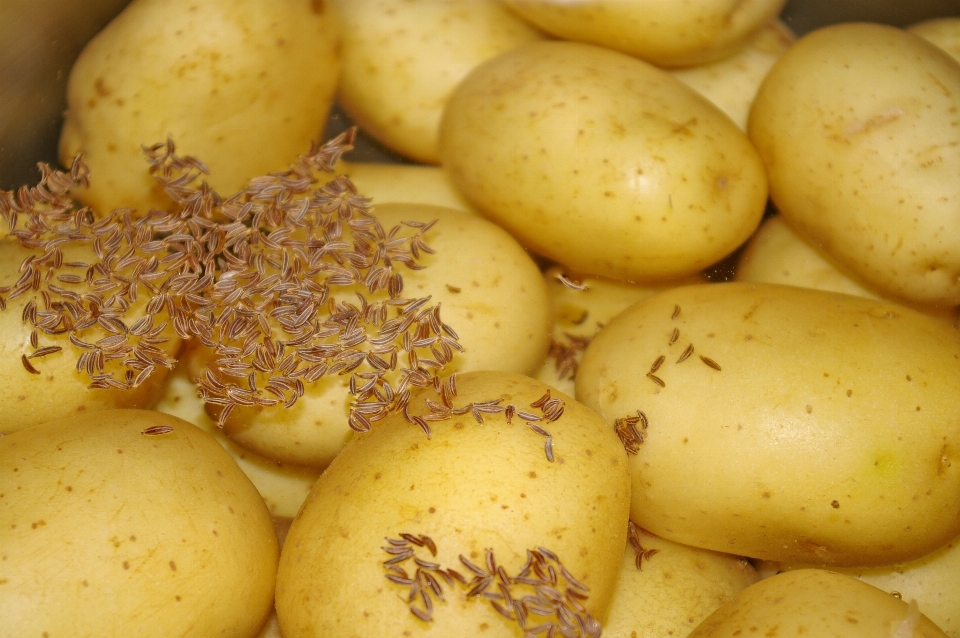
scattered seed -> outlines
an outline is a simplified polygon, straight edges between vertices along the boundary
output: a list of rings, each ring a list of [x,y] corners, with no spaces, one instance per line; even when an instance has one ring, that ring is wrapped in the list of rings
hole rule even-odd
[[[716,369],[714,370],[720,371],[721,369],[720,365],[713,360],[709,358],[702,355],[699,355],[700,360],[705,364],[711,368]]]

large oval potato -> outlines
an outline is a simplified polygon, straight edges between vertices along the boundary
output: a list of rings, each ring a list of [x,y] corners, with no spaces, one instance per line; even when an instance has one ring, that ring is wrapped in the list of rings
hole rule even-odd
[[[562,38],[599,45],[635,56],[657,65],[670,67],[703,64],[732,54],[754,33],[777,14],[784,4],[784,0],[686,0],[680,3],[673,0],[580,0],[576,2],[558,2],[554,0],[506,0],[507,4],[530,21],[547,31]]]
[[[633,479],[632,519],[655,534],[681,543],[758,558],[841,565],[876,565],[914,559],[940,547],[960,532],[960,333],[949,325],[896,304],[789,286],[729,283],[676,288],[643,300],[616,317],[589,345],[577,376],[577,397],[619,428],[638,454],[629,458]],[[642,411],[650,427],[644,434],[638,411]],[[637,432],[628,437],[627,419],[632,419]]]
[[[927,304],[960,305],[960,164],[960,66],[943,51],[909,32],[878,24],[841,24],[821,29],[802,38],[776,62],[755,99],[748,128],[769,172],[771,197],[789,224],[837,261],[886,295]]]
[[[688,638],[732,638],[743,635],[784,635],[841,636],[851,638],[874,638],[880,636],[922,638],[946,638],[946,634],[916,608],[881,590],[850,577],[823,570],[799,570],[764,580],[743,591],[734,599],[713,613],[690,634]]]
[[[457,83],[476,66],[519,45],[545,37],[539,31],[494,0],[336,0],[335,4],[342,23],[341,29],[343,65],[338,92],[340,105],[366,132],[397,153],[419,162],[435,164],[440,163],[438,140],[441,115],[447,99]]]
[[[719,260],[740,245],[759,224],[766,202],[766,177],[758,156],[746,136],[717,108],[671,75],[630,56],[589,45],[566,42],[545,42],[526,45],[485,63],[464,79],[448,102],[441,127],[441,156],[455,183],[483,214],[509,230],[529,248],[581,273],[632,281],[664,280],[692,274]]]
[[[180,154],[197,156],[212,169],[207,181],[225,196],[245,187],[248,179],[284,169],[322,133],[332,103],[339,70],[337,20],[329,7],[319,0],[232,0],[228,2],[197,2],[189,6],[164,0],[136,0],[89,42],[71,71],[68,86],[68,107],[60,141],[60,157],[65,166],[81,152],[93,176],[90,188],[74,194],[100,213],[120,207],[170,209],[172,201],[148,173],[142,147],[164,142],[171,135]]]
[[[155,412],[139,410],[111,410],[54,421],[0,438],[0,467],[3,473],[0,501],[0,634],[7,636],[141,636],[150,638],[230,636],[254,638],[270,613],[279,550],[273,524],[257,491],[223,449],[211,437],[185,421]]]
[[[355,636],[472,635],[512,638],[541,623],[564,625],[547,599],[522,601],[547,613],[526,612],[522,623],[515,605],[503,597],[505,589],[518,604],[524,596],[546,595],[570,602],[569,588],[583,592],[577,581],[590,590],[567,619],[605,618],[626,541],[629,489],[625,453],[613,433],[594,413],[563,394],[550,399],[563,401],[562,415],[547,405],[535,406],[550,388],[522,375],[494,372],[460,374],[450,406],[467,411],[429,422],[430,437],[397,412],[350,442],[319,479],[286,537],[278,576],[276,602],[281,631],[286,638]],[[431,388],[412,394],[408,413],[428,416],[425,399],[441,400]],[[517,581],[534,551],[549,559]],[[523,411],[543,417],[536,425],[551,435],[548,440],[525,423]],[[518,410],[508,422],[504,412],[476,407],[493,404]],[[447,570],[452,568],[470,585],[460,586]],[[487,588],[493,599],[478,594]],[[544,440],[553,442],[548,455]]]

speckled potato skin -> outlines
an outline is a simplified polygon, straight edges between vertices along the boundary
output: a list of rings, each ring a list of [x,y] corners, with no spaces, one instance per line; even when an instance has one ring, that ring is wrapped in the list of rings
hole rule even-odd
[[[182,420],[152,411],[114,410],[63,419],[0,438],[0,618],[0,636],[141,636],[149,638],[230,636],[236,638],[255,637],[270,613],[278,554],[277,539],[267,510],[255,489],[224,450],[210,436]],[[165,434],[145,435],[142,431],[157,426],[174,428]]]
[[[790,228],[780,216],[776,215],[766,219],[746,245],[737,264],[735,280],[746,282],[784,284],[855,295],[876,299],[883,299],[881,295],[834,262]],[[960,308],[928,306],[901,300],[893,300],[956,326],[960,315]]]
[[[773,64],[793,43],[796,37],[785,23],[778,19],[770,22],[754,35],[735,53],[714,62],[670,71],[674,76],[709,99],[733,120],[742,130],[746,130],[750,110],[756,93]]]
[[[618,0],[583,0],[576,2],[559,2],[555,0],[505,0],[506,4],[544,30],[565,39],[595,44],[629,54],[663,67],[687,66],[701,64],[730,55],[767,22],[778,14],[785,2],[781,0],[636,0],[629,2]]]
[[[476,211],[455,187],[443,167],[409,164],[398,164],[379,162],[348,162],[341,160],[335,167],[337,174],[346,174],[362,196],[371,199],[375,207],[387,203],[422,203],[453,208],[467,212],[476,213]]]
[[[746,136],[710,102],[669,74],[630,56],[590,45],[568,42],[543,42],[522,46],[479,67],[459,85],[447,105],[441,129],[441,156],[456,185],[481,213],[509,230],[528,248],[578,272],[629,281],[656,281],[690,275],[719,260],[740,245],[759,224],[766,201],[766,177],[759,158]]]
[[[502,636],[512,638],[521,634],[516,624],[507,622],[481,597],[466,598],[466,590],[443,586],[447,602],[434,601],[432,623],[419,621],[408,609],[407,588],[387,581],[383,562],[391,556],[382,550],[386,537],[397,538],[404,533],[430,536],[437,547],[436,558],[424,549],[422,558],[468,573],[457,557],[461,554],[480,565],[486,548],[492,548],[498,564],[515,576],[526,560],[526,550],[543,546],[556,553],[564,566],[591,589],[585,606],[603,622],[613,590],[626,537],[629,490],[625,453],[615,435],[595,414],[566,395],[552,394],[566,402],[561,418],[541,425],[553,435],[555,462],[546,460],[543,439],[515,416],[508,426],[503,415],[486,414],[482,425],[468,414],[431,423],[431,439],[397,413],[352,440],[321,476],[289,531],[281,557],[276,599],[278,617],[284,638],[356,636]],[[503,398],[502,404],[530,405],[549,389],[533,379],[510,373],[476,372],[459,375],[454,405]],[[418,415],[431,391],[413,396],[410,411]]]
[[[72,194],[101,213],[119,207],[171,209],[172,202],[149,174],[141,147],[174,140],[179,154],[199,157],[212,171],[205,179],[225,197],[244,187],[250,178],[285,169],[299,154],[304,153],[323,131],[333,100],[339,69],[337,21],[329,4],[318,0],[224,0],[216,2],[182,2],[171,0],[136,0],[89,42],[71,71],[68,86],[68,107],[60,141],[60,159],[66,166],[80,152],[91,171],[91,187]]]
[[[678,544],[641,531],[639,536],[642,549],[656,553],[642,560],[640,570],[636,564],[636,551],[629,543],[624,553],[617,588],[611,603],[609,618],[603,629],[603,638],[672,638],[685,636],[711,613],[746,588],[760,580],[757,571],[749,562],[736,556]]]
[[[834,571],[852,576],[894,595],[898,595],[905,601],[916,600],[921,611],[951,638],[960,637],[960,541],[958,537],[940,549],[919,559],[910,562],[871,568],[839,568]],[[783,571],[815,567],[811,565],[804,566],[780,563],[776,566]]]
[[[879,24],[851,23],[825,27],[803,37],[777,61],[761,87],[751,112],[748,130],[769,171],[771,197],[792,227],[852,272],[887,295],[926,304],[960,306],[960,166],[960,66],[941,49],[908,32]]]
[[[948,16],[929,20],[909,26],[907,30],[938,46],[960,63],[960,17],[952,17]]]
[[[441,304],[441,319],[455,329],[466,352],[456,355],[446,371],[499,370],[526,374],[534,372],[543,361],[548,350],[551,313],[547,288],[534,261],[507,232],[477,215],[439,206],[394,203],[377,206],[374,213],[387,230],[404,221],[438,222],[424,237],[436,254],[423,254],[423,270],[413,271],[401,266],[405,298],[431,297],[430,304]],[[288,463],[324,468],[352,435],[347,422],[349,406],[349,375],[327,377],[307,386],[305,395],[291,408],[239,408],[232,412],[223,430],[235,442],[266,457]],[[199,378],[211,351],[202,347],[187,352],[192,378]],[[357,302],[350,292],[349,303]]]
[[[25,369],[21,357],[35,352],[30,343],[31,325],[23,321],[22,315],[25,304],[35,299],[39,309],[43,308],[42,298],[36,293],[28,292],[18,298],[6,301],[6,310],[0,311],[0,378],[4,378],[5,390],[0,395],[0,435],[5,435],[59,418],[77,416],[108,409],[150,407],[159,395],[167,370],[161,366],[137,388],[127,390],[111,389],[90,389],[91,378],[75,369],[84,350],[70,343],[65,335],[51,336],[38,331],[38,345],[42,347],[56,345],[63,349],[59,352],[30,360],[31,364],[41,374],[32,374]],[[21,247],[16,240],[8,237],[0,240],[0,286],[14,286],[21,275],[19,268],[24,259],[38,253]],[[80,246],[65,249],[65,260],[93,262],[95,258],[92,249]],[[171,327],[163,333],[170,340],[158,346],[171,355],[176,355],[182,343]],[[107,335],[106,331],[90,329],[81,334],[80,338],[93,342]],[[63,285],[67,289],[83,294],[86,290],[84,285]],[[140,305],[144,306],[148,300],[141,295]]]
[[[589,345],[577,377],[576,396],[610,423],[643,411],[649,422],[646,438],[630,461],[633,484],[632,520],[659,536],[686,544],[758,558],[833,565],[879,565],[914,559],[936,549],[960,533],[960,332],[942,322],[895,304],[790,286],[730,283],[677,288],[641,301],[614,319]],[[646,376],[660,356],[666,357],[653,377]],[[690,344],[695,348],[687,359],[677,364]],[[720,371],[706,364],[701,355],[718,364]]]
[[[494,0],[335,0],[342,24],[342,47],[343,65],[337,97],[343,108],[362,129],[399,154],[421,163],[440,164],[438,137],[442,111],[453,88],[476,66],[519,45],[545,38],[538,30]]]
[[[793,638],[801,635],[858,638],[874,638],[881,636],[923,638],[946,638],[946,634],[925,616],[911,609],[908,603],[872,586],[851,577],[823,570],[800,570],[779,575],[752,586],[712,614],[691,633],[687,638],[732,638],[743,635],[774,635]]]

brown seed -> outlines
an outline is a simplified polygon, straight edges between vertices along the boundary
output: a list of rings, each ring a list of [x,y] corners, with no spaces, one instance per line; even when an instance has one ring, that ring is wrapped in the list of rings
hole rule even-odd
[[[711,368],[716,369],[714,370],[720,371],[721,369],[720,365],[713,360],[700,354],[699,359],[700,357],[701,361]]]
[[[678,359],[676,363],[681,363],[687,359],[694,352],[694,348],[692,344],[689,344]]]
[[[26,354],[21,354],[21,361],[23,366],[29,373],[37,375],[41,374],[40,371],[33,367],[28,358]]]
[[[659,386],[661,387],[665,387],[665,382],[660,378],[651,373],[647,373],[646,376]]]

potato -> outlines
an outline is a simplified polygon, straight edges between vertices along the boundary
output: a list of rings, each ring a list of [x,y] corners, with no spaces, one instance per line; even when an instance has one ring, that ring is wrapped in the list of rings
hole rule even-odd
[[[61,419],[0,438],[0,463],[4,476],[0,493],[0,633],[6,636],[120,636],[167,637],[256,636],[270,613],[278,555],[277,539],[263,500],[229,456],[208,434],[177,418],[141,410],[112,410]]]
[[[448,364],[446,372],[476,370],[501,370],[523,373],[534,372],[546,356],[549,342],[550,310],[547,292],[540,272],[521,246],[507,233],[483,218],[456,210],[422,204],[385,204],[376,208],[375,214],[387,230],[404,221],[439,221],[424,237],[436,254],[423,256],[424,270],[400,269],[404,282],[404,298],[430,297],[430,304],[441,304],[441,320],[454,328],[465,351]],[[233,410],[223,430],[235,442],[263,456],[287,463],[325,468],[352,435],[347,420],[350,401],[348,374],[326,377],[306,386],[306,392],[290,409],[253,407]],[[210,357],[210,350],[202,346],[186,353],[192,379],[201,376]],[[400,368],[407,366],[407,353],[399,351]],[[352,293],[344,300],[357,303]]]
[[[618,428],[637,453],[629,459],[633,481],[632,520],[657,535],[686,544],[757,558],[831,565],[879,565],[911,560],[933,551],[960,534],[960,401],[960,332],[939,321],[898,305],[851,296],[780,285],[728,283],[677,288],[642,300],[616,317],[589,345],[577,376],[576,397]],[[644,440],[638,443],[624,427],[630,417]],[[650,426],[644,434],[639,409]]]
[[[636,538],[644,552],[638,569],[636,549],[631,544],[627,546],[621,566],[620,575],[603,634],[604,638],[683,638],[706,617],[741,591],[759,580],[756,570],[747,560],[734,556],[686,546],[662,539],[640,530]]]
[[[960,62],[960,17],[944,17],[929,20],[909,26],[907,30],[925,39],[940,48]]]
[[[672,70],[672,75],[706,97],[732,119],[742,130],[746,130],[749,113],[753,100],[763,80],[775,61],[790,47],[796,37],[781,20],[774,20],[766,25],[746,42],[742,48],[729,56],[716,61],[688,68]]]
[[[957,97],[960,93],[960,66],[935,46],[908,32],[877,24],[844,24],[827,27],[803,37],[777,61],[758,93],[750,117],[749,132],[769,171],[771,197],[788,223],[837,262],[886,295],[931,305],[960,306],[960,217],[955,213],[960,205],[960,130]]]
[[[522,633],[516,624],[501,616],[486,597],[465,595],[472,586],[455,585],[436,570],[454,569],[469,582],[476,574],[458,558],[462,556],[482,570],[495,572],[488,593],[502,592],[503,578],[488,566],[491,558],[509,579],[518,575],[533,551],[553,552],[570,575],[590,589],[583,606],[602,623],[612,594],[626,538],[629,491],[625,454],[613,433],[593,412],[564,395],[556,396],[564,403],[561,417],[537,423],[551,436],[553,463],[545,456],[545,439],[528,426],[518,412],[508,424],[503,412],[483,412],[481,424],[469,413],[429,422],[430,437],[396,413],[353,439],[319,479],[287,535],[278,575],[276,601],[280,628],[285,638],[350,636],[473,635],[516,637]],[[492,401],[541,416],[534,404],[548,392],[548,387],[522,375],[486,371],[459,375],[451,404],[456,408]],[[432,574],[444,596],[424,588],[424,597],[407,598],[410,588],[399,571],[387,569],[389,559],[411,578],[423,579],[407,550],[411,548],[422,562],[420,573]],[[414,393],[409,403],[412,415],[429,414],[424,399],[440,400],[431,387]],[[508,586],[514,601],[533,594],[531,586],[511,582]],[[563,593],[572,581],[550,560],[559,580],[556,589]],[[527,628],[557,620],[530,613]],[[422,621],[411,609],[433,619]]]
[[[747,39],[777,14],[784,4],[784,0],[698,0],[679,3],[669,0],[645,0],[630,2],[619,0],[582,0],[578,2],[557,2],[553,0],[505,0],[507,5],[544,30],[565,39],[599,45],[629,54],[660,66],[686,66],[706,63],[731,54],[744,44]]]
[[[336,0],[335,5],[342,19],[342,40],[343,67],[338,94],[340,104],[356,123],[377,140],[401,155],[419,162],[439,164],[438,136],[441,113],[454,86],[472,69],[487,60],[522,44],[544,38],[538,31],[493,0]]]
[[[544,42],[522,46],[479,67],[460,84],[447,105],[441,129],[441,156],[457,187],[486,216],[506,228],[530,249],[581,273],[629,281],[654,281],[689,276],[734,251],[759,224],[766,201],[766,178],[759,159],[745,135],[713,105],[667,73],[632,57],[593,46],[567,42]]]
[[[735,277],[736,281],[793,285],[878,299],[882,296],[833,263],[828,257],[793,231],[779,215],[768,218],[749,241],[738,262]],[[923,305],[895,300],[953,325],[958,325],[958,309]]]
[[[841,568],[834,571],[852,576],[907,601],[917,600],[920,610],[951,638],[960,637],[960,579],[956,578],[960,570],[960,537],[938,550],[915,561],[889,566],[869,568]],[[781,563],[776,566],[782,571],[794,570],[804,567]]]
[[[852,638],[886,636],[897,638],[943,638],[947,635],[938,628],[917,608],[878,589],[847,576],[823,570],[801,570],[766,579],[748,589],[712,614],[690,634],[688,638],[714,638],[739,636],[747,632],[758,635],[779,635],[780,630],[791,635],[842,636]]]
[[[100,213],[119,207],[170,209],[172,202],[150,175],[141,148],[173,138],[180,154],[197,156],[210,167],[209,183],[225,196],[245,187],[249,178],[284,169],[322,133],[331,106],[339,69],[337,22],[329,7],[319,0],[234,0],[230,3],[200,2],[189,7],[161,0],[135,0],[87,45],[71,71],[68,86],[68,106],[60,142],[60,159],[66,166],[80,152],[91,169],[91,188],[75,194]]]
[[[337,174],[347,175],[363,197],[371,198],[375,206],[386,203],[421,203],[447,207],[468,212],[477,212],[454,186],[447,173],[441,167],[405,164],[339,161],[336,167]]]
[[[198,427],[214,437],[228,452],[243,472],[258,490],[273,518],[292,518],[296,514],[321,471],[313,468],[282,463],[258,455],[231,441],[217,426],[204,410],[204,402],[199,398],[196,387],[187,374],[186,365],[177,367],[166,379],[160,396],[153,410],[180,418]]]
[[[91,377],[77,371],[78,360],[87,350],[71,343],[65,334],[53,335],[38,330],[38,348],[61,347],[60,351],[29,359],[29,366],[37,372],[29,373],[21,357],[29,357],[38,350],[30,345],[32,325],[23,320],[25,306],[32,304],[41,312],[45,310],[42,296],[31,290],[14,299],[7,299],[4,310],[0,312],[0,374],[5,379],[6,390],[0,394],[0,436],[53,420],[70,416],[77,416],[113,408],[149,408],[159,395],[167,370],[160,365],[145,381],[135,388],[124,390],[115,388],[90,389]],[[37,252],[21,247],[15,238],[8,237],[0,240],[0,286],[14,286],[22,274],[20,268],[25,259],[39,256]],[[81,245],[64,248],[65,261],[77,260],[91,263],[95,257],[91,248]],[[175,356],[182,343],[171,327],[162,334],[169,340],[160,346],[169,356]],[[80,332],[79,337],[91,344],[111,335],[96,325]],[[63,285],[63,287],[79,294],[90,293],[89,285]],[[130,311],[143,310],[145,299]],[[108,364],[106,369],[116,373],[117,366]]]
[[[618,314],[635,302],[681,283],[669,282],[662,285],[647,286],[567,273],[561,267],[555,266],[547,269],[544,274],[553,310],[552,342],[548,359],[541,367],[536,376],[539,380],[567,394],[574,395],[574,381],[579,362],[582,358],[582,351],[599,330]],[[681,282],[686,284],[706,282],[701,276],[693,276]],[[560,276],[564,278],[570,285],[561,282]]]

